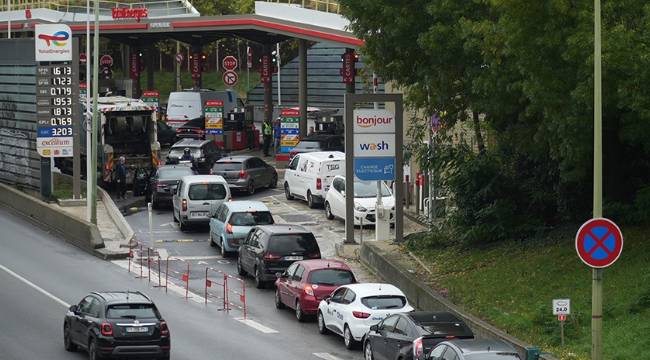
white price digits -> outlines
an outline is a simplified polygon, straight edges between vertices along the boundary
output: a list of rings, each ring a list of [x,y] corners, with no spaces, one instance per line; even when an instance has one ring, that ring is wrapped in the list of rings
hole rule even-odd
[[[50,88],[50,95],[56,96],[59,95],[64,95],[71,96],[72,94],[72,89],[68,87],[66,88],[57,87],[54,87]]]
[[[57,116],[71,116],[72,114],[72,109],[70,108],[53,108],[52,111],[52,115]]]
[[[52,84],[55,85],[64,85],[62,86],[71,85],[72,83],[72,78],[70,77],[53,77],[52,80]]]
[[[52,100],[52,104],[55,106],[71,106],[72,104],[72,100],[71,98],[67,98],[63,97],[65,98],[53,98]]]
[[[51,118],[51,125],[54,126],[71,126],[72,124],[72,118],[68,117],[55,117]]]
[[[52,136],[72,136],[72,128],[68,127],[64,127],[66,128],[53,128],[52,131]]]
[[[67,66],[65,67],[55,67],[52,69],[52,73],[55,75],[71,75],[72,73],[71,67],[67,67]]]

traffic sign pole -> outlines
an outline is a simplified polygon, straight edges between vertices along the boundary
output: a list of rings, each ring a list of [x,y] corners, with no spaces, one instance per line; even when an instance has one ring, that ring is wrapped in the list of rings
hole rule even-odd
[[[601,50],[601,7],[600,0],[594,0],[594,109],[594,160],[593,217],[598,218],[602,217],[602,86],[601,69],[602,65]],[[603,291],[603,269],[599,268],[592,269],[592,360],[602,360],[603,353],[602,344],[602,313]]]

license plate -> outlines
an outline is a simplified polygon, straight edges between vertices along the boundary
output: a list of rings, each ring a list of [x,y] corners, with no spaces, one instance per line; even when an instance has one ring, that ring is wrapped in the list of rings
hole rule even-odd
[[[208,216],[208,212],[206,211],[204,212],[191,212],[191,217],[206,217]]]
[[[296,261],[303,260],[303,256],[285,256],[284,259],[288,261]]]
[[[126,330],[127,333],[144,333],[148,332],[148,328],[146,327],[127,327]]]

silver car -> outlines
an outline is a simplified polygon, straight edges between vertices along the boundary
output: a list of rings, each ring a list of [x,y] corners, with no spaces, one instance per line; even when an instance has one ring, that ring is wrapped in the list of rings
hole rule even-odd
[[[499,340],[486,340],[488,339],[472,340],[453,340],[441,342],[431,350],[427,359],[432,360],[521,360],[521,358],[515,349],[511,345]]]
[[[254,194],[257,189],[266,187],[273,188],[277,187],[278,176],[275,168],[271,166],[258,157],[241,155],[222,158],[213,165],[211,172],[214,175],[220,175],[224,177],[228,183],[229,187],[234,190],[247,191],[250,195]]]

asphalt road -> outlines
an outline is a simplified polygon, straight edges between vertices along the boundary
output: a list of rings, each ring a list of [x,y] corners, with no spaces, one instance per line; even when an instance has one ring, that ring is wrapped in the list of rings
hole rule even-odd
[[[100,260],[44,231],[24,219],[0,207],[0,226],[3,230],[0,242],[2,249],[0,253],[0,356],[3,360],[48,359],[86,359],[86,353],[66,353],[62,343],[62,324],[67,305],[78,302],[87,293],[94,290],[139,290],[151,296],[170,325],[173,359],[309,359],[350,360],[363,358],[360,351],[346,351],[339,337],[318,335],[315,322],[297,323],[289,311],[279,311],[274,308],[271,290],[248,290],[249,321],[241,321],[241,313],[219,311],[216,302],[205,305],[199,295],[202,283],[200,271],[191,276],[192,292],[188,301],[184,298],[181,290],[170,283],[169,292],[153,287],[154,283],[127,272],[123,261],[108,262]],[[216,256],[207,260],[225,270],[234,272],[233,263]],[[206,266],[197,259],[192,264],[200,268]],[[172,261],[171,269],[183,268]],[[196,237],[206,237],[198,231]]]

